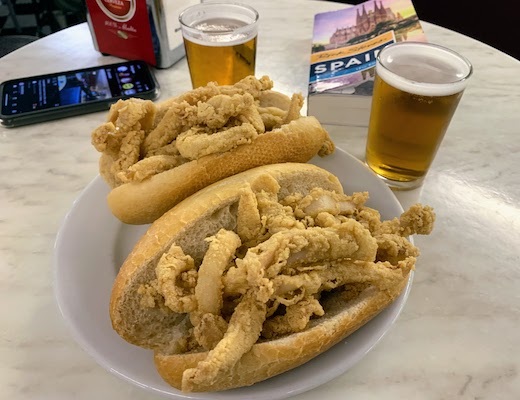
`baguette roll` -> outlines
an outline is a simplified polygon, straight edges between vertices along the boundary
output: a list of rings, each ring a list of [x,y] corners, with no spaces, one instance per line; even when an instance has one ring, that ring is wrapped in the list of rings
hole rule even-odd
[[[374,317],[394,300],[406,286],[410,274],[406,274],[398,285],[390,292],[377,291],[374,287],[367,289],[354,299],[349,301],[336,296],[325,303],[325,317],[319,320],[312,320],[308,329],[276,340],[260,342],[254,345],[233,367],[227,374],[220,375],[218,379],[210,384],[203,382],[194,389],[199,392],[218,391],[251,385],[295,368],[305,363],[327,350],[358,329]],[[154,355],[154,363],[161,377],[170,385],[179,389],[183,389],[183,373],[188,369],[194,368],[208,356],[208,352],[193,352],[173,355],[156,351]]]
[[[110,305],[110,315],[114,330],[128,342],[152,350],[157,371],[168,384],[183,391],[217,391],[251,385],[299,366],[320,354],[362,326],[389,305],[405,288],[420,251],[405,238],[415,233],[428,234],[432,229],[435,216],[431,208],[416,205],[392,221],[380,221],[379,212],[364,205],[368,193],[345,194],[337,177],[322,168],[307,163],[281,163],[257,167],[221,180],[202,189],[179,203],[153,223],[128,256],[114,282]]]
[[[271,90],[273,83],[267,76],[257,79],[251,76],[232,86],[217,86],[212,83],[156,105],[150,101],[134,99],[120,101],[112,106],[107,121],[92,132],[92,143],[101,154],[99,165],[100,174],[111,188],[107,201],[112,213],[123,222],[131,224],[142,224],[151,223],[180,201],[199,190],[221,179],[258,166],[284,162],[306,162],[316,155],[326,156],[334,151],[334,144],[326,131],[315,117],[303,117],[300,113],[304,98],[298,93],[290,98],[284,94]]]

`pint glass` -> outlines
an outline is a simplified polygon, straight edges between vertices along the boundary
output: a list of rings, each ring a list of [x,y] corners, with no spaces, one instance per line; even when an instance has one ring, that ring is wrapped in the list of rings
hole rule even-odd
[[[385,47],[378,55],[366,151],[366,164],[393,189],[411,189],[421,185],[435,156],[460,100],[472,71],[471,63],[467,59],[451,50],[434,44],[414,42],[398,42]]]
[[[203,86],[212,81],[216,82],[220,85],[228,85],[233,84],[249,75],[254,75],[255,68],[258,22],[259,15],[256,10],[248,6],[235,3],[211,3],[199,4],[188,8],[181,13],[179,17],[181,25],[188,64],[193,88]]]

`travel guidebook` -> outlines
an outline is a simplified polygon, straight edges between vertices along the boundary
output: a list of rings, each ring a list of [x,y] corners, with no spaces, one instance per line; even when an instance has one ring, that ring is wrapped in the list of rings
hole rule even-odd
[[[308,114],[317,117],[322,124],[353,126],[368,126],[375,69],[376,58],[379,51],[388,44],[400,41],[427,41],[414,7],[410,0],[370,0],[350,8],[315,15],[314,24],[308,98]]]

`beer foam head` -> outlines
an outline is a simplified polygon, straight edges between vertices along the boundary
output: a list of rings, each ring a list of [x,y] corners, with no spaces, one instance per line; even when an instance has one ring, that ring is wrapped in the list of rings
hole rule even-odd
[[[200,45],[209,46],[231,46],[241,44],[250,40],[257,35],[258,12],[248,6],[230,3],[226,4],[216,3],[205,3],[190,7],[179,15],[179,19],[181,23],[184,38]]]
[[[386,46],[379,54],[376,68],[376,72],[384,81],[398,89],[414,94],[426,96],[442,96],[451,95],[463,91],[467,85],[467,81],[472,72],[472,67],[469,61],[455,52],[444,47],[432,44],[419,42],[400,42]]]

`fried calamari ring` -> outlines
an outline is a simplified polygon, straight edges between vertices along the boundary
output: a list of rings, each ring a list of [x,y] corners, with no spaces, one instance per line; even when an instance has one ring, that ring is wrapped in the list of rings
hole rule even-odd
[[[241,245],[241,241],[238,235],[232,231],[221,229],[216,235],[206,239],[209,243],[208,249],[198,270],[198,277],[197,284],[195,288],[195,297],[197,301],[197,312],[201,314],[210,313],[218,315],[221,311],[223,303],[222,294],[223,288],[222,277],[225,271],[234,257],[237,249]]]
[[[241,240],[246,246],[251,247],[251,242],[255,240],[258,236],[262,227],[260,215],[258,208],[258,203],[255,195],[250,187],[243,190],[239,199],[237,211],[237,232]]]
[[[141,160],[132,165],[125,170],[118,173],[117,177],[122,183],[133,182],[140,182],[156,174],[170,169],[180,165],[186,161],[181,155],[156,155]]]
[[[259,135],[254,126],[249,123],[244,124],[227,129],[218,131],[213,133],[206,133],[207,129],[199,127],[192,128],[180,134],[177,138],[176,142],[178,150],[182,156],[189,160],[194,160],[206,155],[225,152],[234,148],[242,144],[250,143]]]
[[[162,255],[156,267],[157,285],[157,291],[162,294],[165,300],[165,305],[173,311],[179,313],[189,313],[196,310],[197,303],[194,292],[197,271],[192,257],[184,254],[182,248],[173,243],[169,250]]]
[[[183,388],[190,390],[202,383],[211,385],[221,374],[224,374],[235,365],[238,361],[257,341],[261,333],[263,324],[266,317],[266,307],[265,303],[259,302],[255,293],[255,289],[251,289],[243,297],[241,301],[236,308],[230,320],[228,328],[222,340],[209,352],[207,357],[194,368],[188,369],[184,371],[182,381]]]
[[[363,226],[354,220],[347,220],[345,223],[328,228],[314,227],[303,229],[289,229],[278,232],[265,241],[254,247],[249,249],[243,259],[236,259],[236,267],[231,267],[223,278],[225,295],[230,296],[244,293],[244,288],[251,287],[259,287],[258,294],[266,303],[273,293],[269,280],[276,276],[292,264],[301,265],[307,263],[314,263],[327,260],[344,259],[348,258],[366,261],[374,261],[377,253],[377,242]]]

